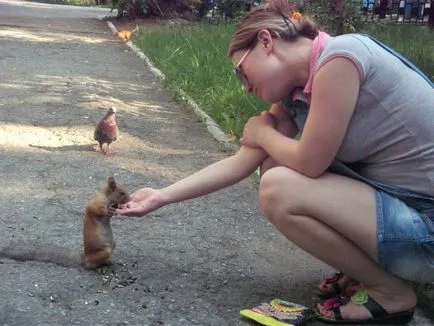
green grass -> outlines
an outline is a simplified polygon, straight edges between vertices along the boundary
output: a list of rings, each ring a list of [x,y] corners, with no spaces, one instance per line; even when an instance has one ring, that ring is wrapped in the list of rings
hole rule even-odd
[[[134,41],[142,50],[166,76],[166,85],[170,88],[175,89],[179,87],[189,94],[220,126],[227,134],[235,134],[238,138],[242,133],[243,127],[248,118],[267,108],[267,104],[243,91],[242,85],[238,82],[232,72],[233,65],[227,57],[227,51],[230,38],[235,29],[235,23],[221,24],[202,23],[186,25],[167,25],[154,29],[142,30],[140,36]],[[410,59],[430,76],[434,80],[434,34],[424,27],[405,25],[386,25],[372,22],[359,25],[359,31],[370,34],[395,48]]]
[[[228,44],[235,27],[233,24],[222,24],[216,25],[205,23],[200,25],[188,26],[165,26],[156,30],[141,32],[140,36],[135,42],[153,62],[166,76],[166,83],[168,87],[179,87],[192,97],[221,127],[226,133],[240,135],[248,118],[268,107],[264,102],[246,93],[232,72],[233,66],[227,55]]]

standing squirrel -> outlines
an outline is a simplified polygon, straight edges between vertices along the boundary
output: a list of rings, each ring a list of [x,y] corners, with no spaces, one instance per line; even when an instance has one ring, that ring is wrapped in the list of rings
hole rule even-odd
[[[110,263],[110,257],[112,252],[115,247],[110,221],[111,219],[110,212],[119,205],[128,202],[130,198],[129,194],[123,186],[116,183],[114,177],[109,177],[108,182],[101,191],[96,194],[89,200],[85,209],[83,228],[83,252],[80,254],[63,247],[52,245],[36,243],[14,243],[4,248],[0,249],[0,257],[6,258],[19,261],[37,261],[55,264],[66,267],[76,267],[83,266],[88,269],[95,269]]]
[[[109,214],[110,210],[117,208],[119,204],[124,204],[130,200],[130,196],[124,187],[116,183],[114,177],[109,177],[108,182],[102,191],[93,196],[89,201],[85,210],[85,214],[83,226],[83,238],[84,250],[82,256],[85,268],[93,269],[109,263],[111,254],[115,248],[115,244],[110,223],[111,217]]]

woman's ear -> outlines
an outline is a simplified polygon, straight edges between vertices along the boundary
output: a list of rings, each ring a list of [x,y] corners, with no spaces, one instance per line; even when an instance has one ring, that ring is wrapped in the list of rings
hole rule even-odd
[[[267,29],[262,29],[257,33],[258,42],[261,46],[266,52],[267,54],[271,53],[273,45],[273,39],[270,33]]]

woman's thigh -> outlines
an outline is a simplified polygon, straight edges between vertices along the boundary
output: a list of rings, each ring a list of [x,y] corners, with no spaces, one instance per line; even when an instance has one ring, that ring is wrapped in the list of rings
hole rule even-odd
[[[315,179],[307,177],[285,167],[276,167],[269,170],[262,176],[260,184],[260,201],[265,215],[271,219],[276,218],[291,218],[287,215],[299,215],[314,218],[327,225],[352,241],[373,259],[377,261],[377,236],[376,201],[374,189],[366,184],[353,179],[330,173],[326,173],[320,177]]]
[[[397,198],[357,180],[331,173],[327,173],[316,179],[309,178],[287,168],[277,167],[267,171],[261,179],[260,190],[261,206],[268,206],[265,210],[270,212],[270,216],[274,215],[278,218],[291,218],[286,215],[299,215],[317,219],[335,230],[353,242],[386,270],[400,277],[417,281],[434,281],[434,233],[430,228],[429,219]]]

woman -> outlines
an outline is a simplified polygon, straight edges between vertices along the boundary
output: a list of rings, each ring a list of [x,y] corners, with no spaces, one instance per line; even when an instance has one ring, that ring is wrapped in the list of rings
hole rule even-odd
[[[291,16],[287,1],[271,0],[248,13],[238,27],[230,43],[229,54],[234,63],[236,73],[246,90],[272,104],[270,110],[250,119],[245,126],[239,152],[163,189],[143,188],[132,195],[132,201],[116,211],[119,215],[141,216],[168,204],[204,195],[233,184],[247,177],[260,165],[261,171],[259,198],[263,213],[283,235],[300,247],[343,273],[322,283],[320,288],[324,294],[341,294],[317,305],[319,317],[331,323],[360,324],[378,323],[405,324],[411,319],[416,302],[415,292],[402,279],[434,282],[434,133],[434,90],[429,81],[369,37],[354,34],[332,37],[318,30],[315,24],[305,17]],[[349,280],[357,280],[357,286],[348,288]],[[299,140],[292,139],[300,133]]]

